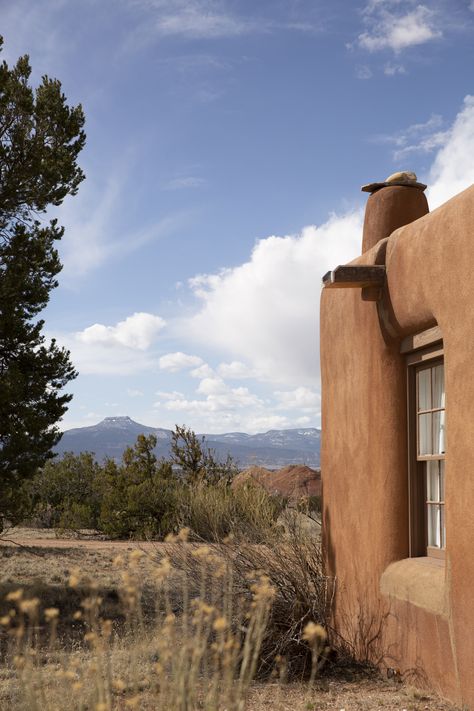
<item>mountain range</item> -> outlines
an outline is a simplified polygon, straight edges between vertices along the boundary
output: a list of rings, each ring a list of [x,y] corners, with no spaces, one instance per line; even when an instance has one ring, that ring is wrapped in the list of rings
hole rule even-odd
[[[204,435],[206,445],[215,452],[218,459],[225,459],[229,453],[241,469],[255,464],[276,469],[291,464],[305,464],[311,467],[319,467],[320,457],[320,430],[313,428],[300,428],[296,429],[274,430],[254,435],[238,432]],[[107,417],[96,425],[66,430],[55,449],[56,453],[72,452],[76,454],[86,451],[93,452],[99,461],[107,457],[119,460],[125,448],[134,444],[139,434],[149,435],[153,434],[157,437],[156,456],[168,458],[171,450],[171,430],[146,426],[138,423],[127,416]]]

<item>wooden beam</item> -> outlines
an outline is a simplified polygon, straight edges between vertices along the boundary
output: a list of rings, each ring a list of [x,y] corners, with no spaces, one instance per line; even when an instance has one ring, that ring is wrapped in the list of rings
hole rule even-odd
[[[443,339],[440,327],[436,326],[426,330],[406,337],[402,340],[400,350],[401,353],[407,353],[441,342]]]
[[[325,274],[322,281],[325,288],[353,288],[382,287],[385,281],[386,269],[384,265],[340,265],[333,270]]]

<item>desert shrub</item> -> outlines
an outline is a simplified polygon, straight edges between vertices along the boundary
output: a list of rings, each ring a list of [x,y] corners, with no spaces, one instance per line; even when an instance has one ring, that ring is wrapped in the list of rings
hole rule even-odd
[[[93,454],[85,452],[78,455],[67,453],[60,459],[48,461],[43,468],[39,470],[33,479],[28,483],[27,490],[32,503],[32,517],[36,525],[43,525],[49,527],[82,528],[96,528],[100,509],[100,480],[101,468],[95,460]]]
[[[312,622],[327,629],[331,594],[331,582],[324,573],[321,548],[318,539],[299,526],[296,518],[293,527],[282,537],[272,536],[265,545],[241,541],[237,543],[217,544],[210,547],[217,559],[227,561],[232,570],[232,599],[250,601],[257,577],[263,573],[274,591],[272,607],[261,646],[257,668],[258,675],[265,677],[271,673],[276,658],[281,659],[289,677],[310,676],[312,668],[312,647],[303,634],[307,624]],[[191,590],[195,581],[199,580],[199,562],[189,549],[181,545],[175,545],[169,553],[175,569],[181,570],[188,580]],[[324,660],[329,651],[328,647],[322,655]]]
[[[212,484],[202,481],[191,487],[184,487],[181,493],[180,526],[189,528],[196,538],[207,541],[217,542],[231,535],[237,538],[257,542],[266,541],[275,529],[283,504],[281,499],[271,496],[257,485],[250,485],[233,489],[224,482]]]
[[[220,461],[213,450],[206,445],[204,436],[200,437],[192,430],[183,426],[176,425],[171,437],[171,460],[188,484],[193,484],[204,481],[209,484],[230,483],[238,471],[236,463],[229,454],[224,461]]]
[[[120,465],[112,460],[107,461],[103,467],[101,486],[102,499],[98,527],[102,531],[112,537],[156,538],[164,536],[176,528],[177,522],[179,499],[178,494],[180,486],[173,473],[171,463],[164,461],[158,462],[153,452],[157,437],[140,435],[135,445],[125,451]]]

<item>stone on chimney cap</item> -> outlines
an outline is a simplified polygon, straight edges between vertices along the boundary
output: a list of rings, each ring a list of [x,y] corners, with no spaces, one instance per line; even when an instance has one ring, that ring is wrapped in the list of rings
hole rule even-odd
[[[428,187],[424,184],[419,182],[415,173],[411,171],[401,171],[391,174],[384,182],[372,183],[362,186],[361,191],[372,193],[384,187],[395,186],[401,186],[414,187],[423,191]]]

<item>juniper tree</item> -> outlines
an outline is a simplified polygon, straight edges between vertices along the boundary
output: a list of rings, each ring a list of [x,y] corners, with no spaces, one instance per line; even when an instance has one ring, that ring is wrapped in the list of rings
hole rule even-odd
[[[69,107],[59,81],[44,75],[36,90],[29,83],[31,71],[29,59],[25,54],[10,68],[5,61],[0,64],[0,488],[0,528],[5,517],[13,521],[20,515],[22,506],[21,484],[52,456],[51,450],[61,436],[57,424],[72,397],[61,390],[76,374],[67,352],[53,340],[48,343],[43,334],[44,321],[38,317],[48,302],[50,293],[58,284],[57,279],[61,266],[56,246],[64,232],[55,219],[47,220],[45,214],[49,206],[59,206],[66,196],[75,194],[85,175],[77,164],[77,158],[85,142],[83,110],[81,106]],[[4,42],[0,37],[0,52]]]

